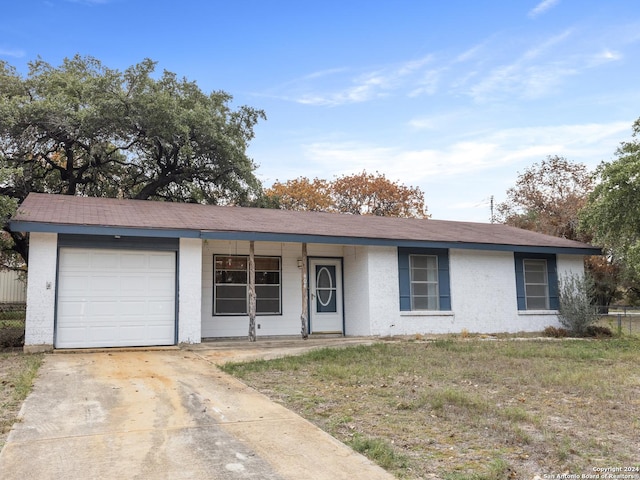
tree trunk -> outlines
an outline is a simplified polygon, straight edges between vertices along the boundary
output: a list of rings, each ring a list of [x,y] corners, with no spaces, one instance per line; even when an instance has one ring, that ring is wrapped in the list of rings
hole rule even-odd
[[[249,270],[249,332],[248,337],[250,342],[256,342],[256,327],[255,323],[256,315],[256,302],[255,279],[255,241],[250,241]]]
[[[302,243],[302,263],[301,270],[302,292],[302,302],[301,325],[301,335],[303,339],[308,339],[308,320],[309,316],[308,297],[308,282],[307,259],[307,243]]]
[[[160,189],[165,187],[175,181],[177,177],[175,176],[161,176],[145,185],[133,198],[137,200],[147,200],[151,196],[156,194]]]

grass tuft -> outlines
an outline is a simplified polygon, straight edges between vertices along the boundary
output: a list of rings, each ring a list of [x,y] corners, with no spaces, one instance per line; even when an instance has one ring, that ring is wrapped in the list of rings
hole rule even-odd
[[[408,463],[405,455],[398,454],[390,443],[384,439],[370,437],[359,434],[355,434],[352,439],[346,442],[352,448],[359,453],[364,455],[385,469],[392,471],[405,469]]]

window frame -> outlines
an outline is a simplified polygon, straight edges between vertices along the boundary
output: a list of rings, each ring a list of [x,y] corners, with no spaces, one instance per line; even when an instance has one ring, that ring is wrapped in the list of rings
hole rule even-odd
[[[528,253],[518,252],[514,253],[517,306],[518,311],[531,311],[552,312],[559,310],[558,287],[557,258],[555,254]],[[547,308],[532,308],[528,307],[526,286],[525,283],[525,260],[545,260],[546,266],[547,296],[548,300],[546,304]]]
[[[223,254],[213,254],[213,277],[212,300],[212,315],[217,317],[230,316],[247,316],[249,313],[249,255]],[[255,273],[256,277],[261,273],[278,273],[278,283],[259,283],[254,279],[256,290],[256,316],[278,316],[282,315],[282,256],[255,255],[255,260],[264,259],[278,260],[278,270],[268,269],[260,269],[256,268]],[[235,313],[231,312],[217,312],[217,300],[224,297],[218,297],[218,287],[223,285],[243,286],[245,295],[244,311]],[[232,271],[245,272],[246,276],[246,283],[217,283],[217,274],[220,270],[217,267],[217,258],[226,257],[237,259],[246,259],[246,269],[242,270],[238,269]],[[260,287],[278,287],[278,297],[267,297],[267,300],[273,301],[277,300],[278,304],[278,312],[268,311],[261,312],[259,309],[260,301]]]
[[[549,289],[548,268],[546,259],[535,259],[525,258],[523,261],[523,269],[525,293],[525,305],[527,310],[549,310],[550,299],[549,298]],[[538,270],[536,273],[542,273],[543,278],[544,282],[537,282],[529,281],[532,273],[531,269],[527,270],[527,266],[532,267],[535,265],[542,266],[542,272]],[[534,295],[531,291],[530,287],[543,287],[544,292],[544,296]],[[541,299],[544,298],[544,307],[533,307],[529,305],[535,300],[533,299]]]
[[[398,265],[399,287],[399,306],[401,312],[451,312],[451,295],[450,278],[449,255],[449,249],[441,248],[398,247]],[[437,310],[420,310],[413,309],[411,291],[411,275],[410,256],[437,256],[438,300]]]
[[[439,311],[439,289],[438,266],[438,255],[418,254],[409,254],[410,295],[411,303],[411,311]],[[417,270],[435,270],[436,280],[419,280],[415,278]],[[414,259],[433,259],[435,262],[435,269],[424,268],[414,265]],[[427,295],[419,295],[415,292],[417,285],[427,285]],[[427,298],[427,308],[416,308],[417,298]],[[428,290],[428,285],[435,285],[435,295],[429,295]],[[434,308],[428,308],[432,298],[435,298],[435,304]]]

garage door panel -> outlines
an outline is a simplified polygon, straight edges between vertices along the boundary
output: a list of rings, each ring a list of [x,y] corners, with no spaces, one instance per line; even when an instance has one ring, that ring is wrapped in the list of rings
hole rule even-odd
[[[58,331],[58,336],[63,335],[68,345],[67,346],[72,348],[81,346],[87,337],[88,333],[88,329],[82,325],[76,326],[70,326]]]
[[[122,281],[119,275],[113,274],[109,275],[93,274],[89,273],[89,282],[92,294],[98,294],[112,296],[121,290],[120,285]]]
[[[89,283],[87,281],[86,274],[74,274],[68,273],[66,276],[66,287],[65,285],[66,293],[65,291],[67,297],[73,296],[84,295],[89,291],[90,287]]]
[[[175,291],[175,287],[173,279],[171,276],[165,275],[160,276],[155,275],[148,277],[148,290],[151,295],[158,296],[166,296],[173,295]]]
[[[165,300],[163,301],[149,301],[147,305],[148,311],[149,314],[158,317],[166,318],[174,315],[174,304],[171,302]]]
[[[96,253],[91,255],[91,259],[90,263],[92,270],[118,270],[120,266],[120,257],[116,251],[112,252],[108,252]]]
[[[147,334],[146,327],[143,325],[128,325],[121,327],[119,334],[120,334],[120,340],[124,342],[133,342],[142,337],[149,338],[150,340],[154,340]]]
[[[103,325],[97,326],[93,325],[87,328],[89,338],[95,342],[99,342],[106,341],[106,339],[117,338],[119,329],[117,325]]]
[[[148,278],[143,275],[139,275],[127,275],[122,277],[119,284],[121,296],[138,296],[142,294],[148,290]],[[174,288],[171,288],[171,293],[173,296]]]
[[[62,301],[58,300],[57,312],[58,316],[63,316],[70,319],[74,317],[82,318],[86,313],[86,302],[81,300],[76,301],[72,300],[68,300]]]
[[[120,313],[123,318],[127,316],[132,317],[139,317],[148,314],[148,301],[130,300],[132,301],[124,301],[120,302],[119,307]]]
[[[150,254],[149,257],[149,266],[150,270],[162,270],[171,271],[175,268],[175,263],[172,258],[168,257],[165,255]]]
[[[147,267],[149,254],[141,253],[126,253],[122,254],[121,258],[123,263],[123,268],[127,270],[139,270]]]
[[[157,340],[155,341],[160,341],[168,335],[172,334],[174,332],[169,330],[168,326],[158,325],[151,325],[147,327],[147,335],[151,338]]]
[[[60,265],[61,269],[73,269],[79,267],[85,270],[89,260],[89,255],[86,251],[80,250],[61,250],[60,257]]]
[[[160,252],[61,248],[60,255],[57,307],[56,348],[68,348],[122,346],[170,345],[175,343],[175,303],[176,293],[175,252]]]
[[[115,301],[94,299],[96,297],[87,303],[86,313],[88,317],[87,320],[91,320],[92,316],[96,320],[104,316],[104,321],[117,321],[116,317],[120,314],[119,303]]]

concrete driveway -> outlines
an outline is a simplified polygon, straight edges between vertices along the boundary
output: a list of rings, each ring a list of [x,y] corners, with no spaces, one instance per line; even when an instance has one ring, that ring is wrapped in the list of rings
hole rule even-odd
[[[219,370],[215,365],[228,360],[278,356],[315,347],[311,344],[301,347],[300,341],[269,348],[268,343],[249,348],[242,344],[204,344],[188,350],[148,351],[104,351],[92,353],[54,354],[46,357],[33,390],[21,410],[21,421],[15,425],[0,455],[1,479],[168,479],[390,479],[394,477],[300,417]]]

